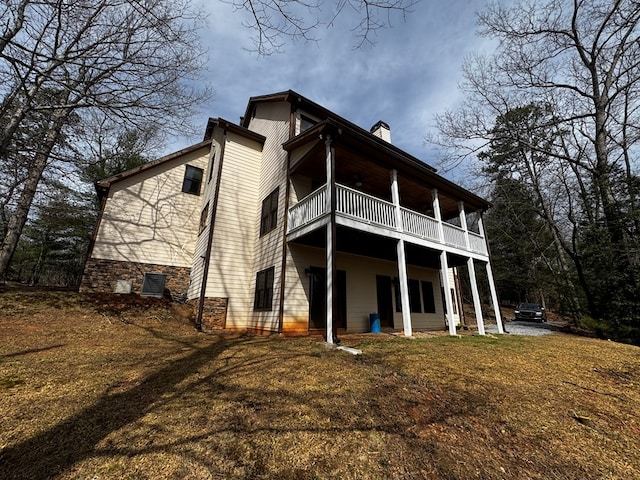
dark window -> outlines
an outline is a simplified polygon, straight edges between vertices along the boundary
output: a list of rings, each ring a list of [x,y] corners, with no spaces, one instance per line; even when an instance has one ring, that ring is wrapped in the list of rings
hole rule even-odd
[[[424,308],[425,313],[436,313],[435,302],[432,282],[422,281],[421,283],[422,287],[422,291]]]
[[[203,169],[189,165],[186,165],[186,169],[182,188],[182,192],[196,195],[200,195],[200,192],[203,175]]]
[[[211,181],[213,176],[213,172],[215,160],[215,153],[213,153],[211,157],[209,169],[208,183],[209,182]]]
[[[256,283],[254,303],[254,310],[271,310],[272,308],[274,274],[274,266],[256,273]]]
[[[262,204],[261,222],[260,229],[260,235],[264,235],[272,230],[276,227],[277,221],[278,200],[279,188],[277,188],[266,198],[265,198]]]
[[[456,293],[455,291],[452,287],[450,290],[452,298],[452,300],[453,314],[457,314],[457,304]],[[442,300],[444,312],[446,314],[448,314],[445,295],[445,291],[444,288],[441,288]]]
[[[457,302],[456,293],[454,289],[452,288],[449,290],[451,291],[452,303],[453,311],[453,315],[458,314],[457,307]]]
[[[166,275],[158,273],[145,273],[144,275],[141,296],[145,296],[156,297],[160,298],[163,297],[166,280]]]
[[[312,127],[318,123],[317,121],[308,117],[304,115],[300,115],[300,133],[301,133]]]
[[[199,228],[199,234],[203,232],[205,230],[207,223],[208,219],[209,207],[209,202],[208,202],[203,210],[202,210],[200,219]]]
[[[414,313],[420,313],[422,312],[420,296],[420,284],[418,280],[409,279],[408,282],[409,291],[409,295],[410,311]],[[394,277],[394,285],[396,304],[396,312],[401,312],[402,310],[401,294],[400,289],[400,283],[398,279]]]
[[[409,279],[409,296],[410,308],[411,312],[416,313],[422,313],[420,294],[420,289],[419,280]]]

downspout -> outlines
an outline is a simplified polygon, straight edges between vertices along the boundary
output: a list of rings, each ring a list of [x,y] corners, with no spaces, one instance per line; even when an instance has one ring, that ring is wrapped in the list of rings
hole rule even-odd
[[[207,241],[207,246],[205,254],[199,301],[198,304],[196,322],[196,328],[200,333],[202,330],[202,320],[204,305],[206,290],[206,285],[210,263],[213,239],[215,219],[216,219],[217,206],[220,188],[221,177],[226,141],[227,131],[225,126],[223,133],[220,151],[218,168],[216,174],[216,182],[214,196],[211,206],[209,229]]]
[[[287,243],[288,213],[290,190],[290,172],[291,154],[287,153],[286,172],[285,198],[284,207],[283,228],[282,249],[281,275],[280,282],[280,297],[278,317],[278,332],[280,335],[283,331],[285,291],[287,256]],[[292,103],[291,108],[289,124],[289,140],[295,136],[296,106]]]
[[[288,212],[290,189],[290,182],[289,169],[290,157],[288,154],[287,163],[287,170],[285,192],[283,227],[282,248],[281,276],[280,281],[280,301],[278,317],[278,333],[282,333],[283,331],[284,308],[285,294],[286,268],[287,262],[287,247]]]

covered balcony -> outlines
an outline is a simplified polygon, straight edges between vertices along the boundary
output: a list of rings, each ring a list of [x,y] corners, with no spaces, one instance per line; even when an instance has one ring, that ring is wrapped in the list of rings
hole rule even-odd
[[[449,266],[466,265],[469,272],[479,332],[485,334],[474,266],[476,261],[486,266],[498,327],[502,331],[486,239],[482,224],[482,212],[490,206],[485,200],[437,174],[435,169],[387,142],[341,119],[327,119],[288,141],[282,146],[289,152],[286,241],[290,243],[299,243],[326,249],[326,304],[335,307],[333,278],[336,278],[335,253],[342,251],[396,262],[402,305],[404,335],[411,335],[412,330],[407,279],[407,264],[440,270],[447,313],[454,311],[447,276]],[[332,312],[327,308],[327,340],[331,341]],[[450,317],[447,321],[451,335],[456,333],[454,323]]]
[[[487,261],[487,247],[483,235],[401,206],[399,208],[399,216],[396,207],[393,203],[340,184],[336,184],[336,220],[337,224],[398,239],[403,238],[409,242],[424,246],[472,256]],[[325,224],[330,212],[327,201],[327,185],[325,184],[314,191],[289,208],[287,238],[292,241]]]

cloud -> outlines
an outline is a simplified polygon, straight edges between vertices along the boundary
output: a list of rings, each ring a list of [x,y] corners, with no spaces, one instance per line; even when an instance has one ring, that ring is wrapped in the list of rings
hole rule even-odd
[[[207,75],[216,93],[213,101],[203,107],[202,130],[208,116],[223,117],[235,122],[243,114],[249,97],[292,89],[366,129],[381,119],[391,126],[393,143],[428,163],[432,162],[432,151],[424,146],[423,140],[433,123],[433,115],[453,106],[461,98],[457,86],[461,78],[460,67],[465,56],[487,45],[475,35],[475,13],[468,0],[451,0],[446,2],[424,1],[417,4],[405,19],[392,17],[392,27],[378,31],[375,37],[376,44],[354,48],[358,41],[351,28],[358,23],[354,12],[347,12],[330,27],[322,27],[318,30],[319,42],[299,42],[287,45],[283,53],[260,58],[247,50],[252,48],[251,31],[243,26],[243,12],[234,10],[231,5],[221,2],[208,2],[204,5],[209,13],[209,29],[202,35],[211,56]],[[192,139],[180,139],[185,145]]]

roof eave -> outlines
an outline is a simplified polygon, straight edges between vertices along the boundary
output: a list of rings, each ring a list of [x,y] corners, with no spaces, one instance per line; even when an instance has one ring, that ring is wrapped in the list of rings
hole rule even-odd
[[[167,162],[175,159],[179,157],[210,145],[213,141],[210,139],[190,146],[155,160],[134,168],[95,182],[96,189],[108,189],[112,184],[122,180],[136,175],[140,173],[157,167]]]
[[[434,184],[450,193],[454,193],[468,203],[478,206],[485,210],[491,205],[488,201],[438,174],[434,168],[387,142],[364,132],[360,128],[354,129],[350,126],[331,119],[327,119],[286,142],[282,146],[286,151],[290,152],[301,146],[318,138],[322,138],[328,135],[334,135],[338,138],[345,133],[380,150],[383,154],[391,157],[406,165],[408,169],[414,169],[431,180]]]
[[[222,118],[209,118],[205,134],[205,140],[212,138],[213,132],[213,128],[216,126],[232,132],[249,139],[264,145],[266,138],[262,135]]]

